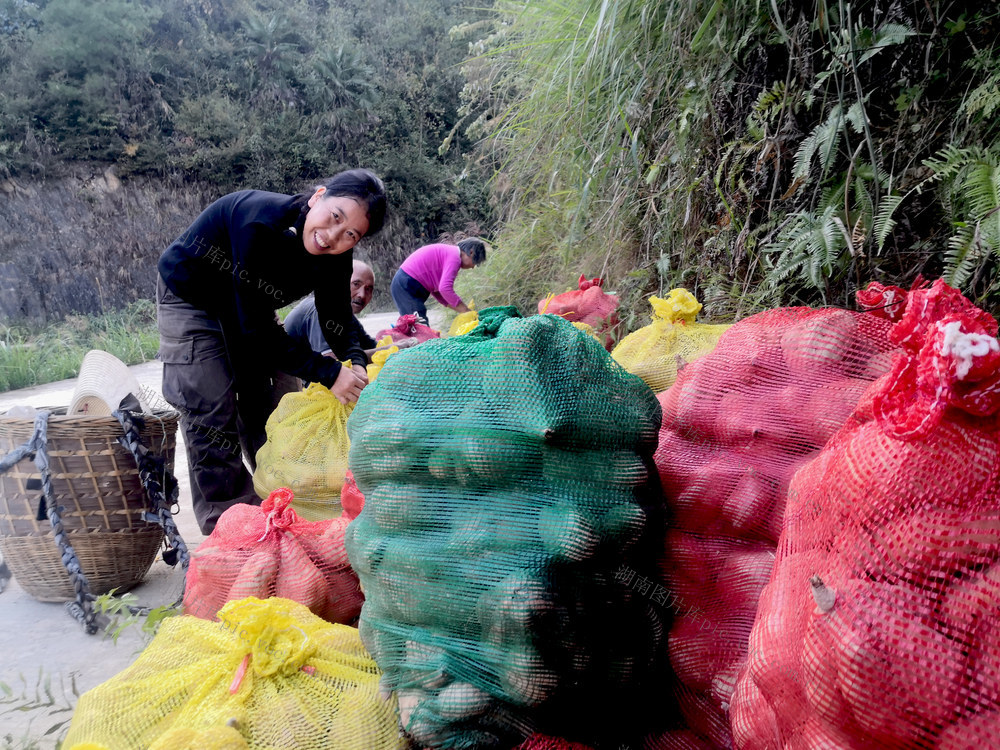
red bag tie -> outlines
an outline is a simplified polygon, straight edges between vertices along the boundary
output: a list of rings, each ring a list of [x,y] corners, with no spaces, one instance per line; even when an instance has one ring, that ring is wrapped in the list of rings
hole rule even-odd
[[[263,541],[273,529],[283,530],[299,522],[299,518],[293,508],[289,507],[294,497],[293,493],[289,488],[281,487],[271,492],[261,505],[261,509],[266,513],[265,526],[264,532],[257,542]]]
[[[886,432],[900,438],[915,438],[923,435],[940,422],[948,406],[955,407],[975,417],[986,417],[1000,412],[1000,343],[997,339],[997,321],[986,312],[976,307],[959,292],[938,279],[930,289],[911,292],[904,318],[893,327],[889,337],[903,347],[873,404],[878,422]]]

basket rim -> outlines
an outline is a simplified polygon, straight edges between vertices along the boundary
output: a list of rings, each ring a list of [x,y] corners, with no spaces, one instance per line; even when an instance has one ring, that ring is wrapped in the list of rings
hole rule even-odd
[[[89,528],[63,529],[64,534],[81,537],[91,535],[120,535],[124,537],[141,533],[147,533],[158,529],[160,533],[165,533],[160,525],[150,522],[144,527],[113,529]],[[0,541],[5,543],[10,540],[31,539],[42,539],[51,538],[55,533],[50,527],[43,533],[32,532],[24,534],[12,534],[4,533],[0,534]]]
[[[123,434],[122,424],[113,416],[89,415],[66,415],[66,407],[58,407],[51,410],[47,425],[48,438],[50,447],[60,440],[117,437]],[[181,415],[178,410],[166,409],[140,414],[144,421],[142,432],[154,431],[165,435],[175,433],[179,425]],[[34,418],[0,416],[0,437],[19,443],[30,438],[34,432]]]
[[[106,415],[67,414],[68,406],[51,407],[43,406],[35,408],[37,413],[46,411],[50,413],[49,422],[64,423],[70,421],[77,421],[87,424],[99,424],[103,422],[114,424],[120,427],[120,423],[114,416]],[[171,408],[167,409],[158,408],[148,412],[143,412],[138,415],[144,417],[152,417],[166,421],[180,418],[180,411]],[[0,424],[5,423],[13,425],[19,424],[34,425],[35,417],[11,417],[0,412]]]

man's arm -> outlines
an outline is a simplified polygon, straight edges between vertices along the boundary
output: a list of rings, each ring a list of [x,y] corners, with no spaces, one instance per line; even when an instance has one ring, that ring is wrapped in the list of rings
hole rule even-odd
[[[358,338],[358,332],[354,324],[354,318],[350,302],[350,279],[353,272],[353,263],[350,252],[330,257],[336,259],[335,268],[330,279],[317,286],[314,296],[318,318],[324,337],[337,357],[342,360],[349,360],[360,366],[362,371],[368,362]]]

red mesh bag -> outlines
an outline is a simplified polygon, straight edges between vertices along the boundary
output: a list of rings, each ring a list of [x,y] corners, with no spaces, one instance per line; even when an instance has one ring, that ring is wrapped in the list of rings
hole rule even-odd
[[[238,504],[226,510],[219,519],[213,532],[191,556],[183,605],[184,613],[212,620],[226,602],[251,596],[263,599],[273,596],[287,598],[305,605],[315,614],[331,622],[351,624],[358,619],[363,601],[358,579],[348,561],[344,546],[344,531],[350,519],[342,518],[313,522],[302,521],[289,505],[294,497],[289,489],[282,488],[272,492],[261,506]]]
[[[570,322],[579,322],[587,324],[595,330],[599,340],[604,341],[606,347],[610,352],[616,340],[615,331],[619,323],[617,312],[619,301],[616,295],[605,293],[602,288],[603,282],[602,278],[586,279],[581,273],[578,289],[569,291],[540,300],[538,304],[538,313],[543,314],[553,314],[563,318]]]
[[[897,286],[885,286],[878,282],[871,282],[867,288],[856,293],[856,299],[861,309],[872,314],[894,322],[901,319],[905,311],[907,296],[907,291]]]
[[[400,316],[392,327],[379,331],[375,338],[379,342],[385,336],[389,335],[394,342],[399,342],[407,339],[416,338],[419,344],[433,338],[440,338],[440,332],[419,322],[418,316],[413,313]]]
[[[678,682],[674,693],[688,729],[711,747],[730,747],[732,742],[728,709],[738,673],[747,657],[747,645],[759,597],[770,576],[784,512],[788,484],[796,470],[812,458],[843,423],[872,382],[889,368],[894,344],[889,340],[890,322],[871,315],[835,309],[786,308],[765,312],[742,320],[722,335],[714,351],[682,369],[675,384],[660,395],[663,419],[656,459],[668,510],[669,528],[660,570],[673,619],[668,641],[669,658]]]
[[[750,657],[733,700],[733,732],[739,748],[831,747],[848,748],[981,748],[995,746],[1000,726],[1000,561],[1000,353],[996,321],[939,280],[929,289],[911,291],[905,314],[890,333],[902,348],[890,372],[880,379],[828,446],[793,478],[774,574],[762,596],[750,643]]]
[[[713,745],[691,730],[676,730],[648,737],[642,743],[642,750],[713,750]]]
[[[535,734],[530,737],[520,744],[516,746],[513,750],[593,750],[590,746],[562,739],[539,734]]]
[[[348,520],[352,520],[358,516],[364,505],[365,499],[363,494],[357,485],[352,472],[349,468],[346,473],[345,480],[341,490],[341,505],[343,510],[342,517]]]

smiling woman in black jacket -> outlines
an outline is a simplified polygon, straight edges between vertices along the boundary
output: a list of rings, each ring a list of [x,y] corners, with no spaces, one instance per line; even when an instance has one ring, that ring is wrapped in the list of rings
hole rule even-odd
[[[265,440],[264,425],[274,403],[273,380],[277,370],[328,386],[342,403],[355,402],[366,383],[365,358],[353,326],[350,293],[354,244],[382,229],[386,207],[384,185],[367,169],[341,172],[313,191],[293,196],[250,190],[229,194],[212,203],[160,257],[157,302],[164,396],[180,413],[189,462],[195,516],[203,533],[210,534],[220,513],[237,502],[258,503],[241,453],[254,468],[256,453]],[[274,312],[313,291],[322,328],[336,358],[324,357],[285,334]],[[338,360],[351,361],[354,366],[342,366]]]

